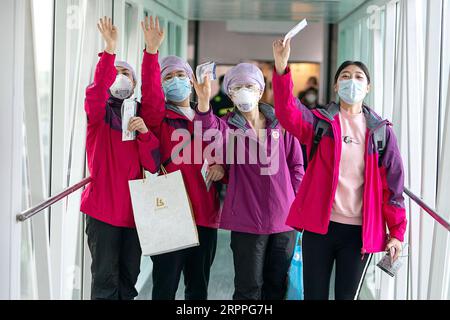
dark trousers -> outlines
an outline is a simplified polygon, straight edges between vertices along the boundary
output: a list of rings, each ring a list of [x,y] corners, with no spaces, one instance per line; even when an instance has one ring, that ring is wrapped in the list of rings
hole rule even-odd
[[[351,300],[356,299],[363,281],[367,267],[370,261],[370,254],[361,255],[362,241],[362,226],[356,226],[330,222],[328,233],[325,235],[304,231],[302,241],[303,264],[304,294],[305,300],[328,300],[329,296],[330,279],[334,262],[336,264],[335,277],[335,300]]]
[[[135,287],[140,270],[141,250],[136,228],[128,228],[116,227],[100,221],[86,215],[86,231],[88,244],[91,254],[92,259],[91,270],[92,276],[91,295],[91,299],[96,300],[100,299],[117,300],[133,300],[138,294]]]
[[[208,287],[210,275],[210,269],[213,263],[215,257],[217,242],[217,229],[197,226],[200,246],[199,246],[168,253],[154,256],[151,257],[153,264],[153,268],[152,277],[153,281],[152,300],[173,300],[175,299],[182,271],[183,273],[185,285],[185,300],[206,300],[208,296]]]
[[[296,235],[294,231],[280,233],[268,235],[259,235],[232,231],[231,234],[231,248],[233,253],[235,277],[234,283],[235,285],[234,300],[281,300],[285,298],[287,287],[287,275],[294,251]]]

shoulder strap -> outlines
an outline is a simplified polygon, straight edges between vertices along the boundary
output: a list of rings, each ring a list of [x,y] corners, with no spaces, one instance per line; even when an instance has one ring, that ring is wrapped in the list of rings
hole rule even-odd
[[[328,122],[322,119],[319,119],[315,127],[315,129],[313,141],[313,146],[312,144],[309,160],[311,162],[317,150],[317,148],[323,136],[328,128],[329,124]]]
[[[382,158],[384,154],[386,146],[386,123],[375,130],[373,136],[373,141],[378,154],[378,165],[381,166],[382,162]],[[315,127],[314,139],[310,154],[309,161],[311,161],[315,154],[317,150],[318,145],[329,126],[328,122],[322,119],[319,119]],[[333,118],[340,110],[336,108],[331,108],[329,115]]]
[[[382,163],[382,156],[384,155],[386,144],[386,125],[382,125],[381,127],[377,128],[374,132],[373,136],[374,144],[377,150],[378,156],[378,166],[381,167]]]
[[[317,148],[323,136],[329,127],[329,123],[323,119],[319,119],[314,129],[314,136],[313,143],[310,154],[309,161],[313,161],[312,160],[317,150]],[[330,120],[334,119],[335,115],[339,113],[339,107],[335,104],[334,103],[327,109],[320,109],[319,112],[323,114],[329,118]]]

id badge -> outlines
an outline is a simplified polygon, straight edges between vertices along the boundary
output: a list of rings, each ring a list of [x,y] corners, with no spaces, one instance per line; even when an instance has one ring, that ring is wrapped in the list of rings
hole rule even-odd
[[[124,100],[122,107],[122,141],[131,141],[136,139],[136,132],[134,131],[132,132],[128,130],[128,126],[131,119],[132,118],[136,116],[137,106],[137,102],[133,99],[126,99],[128,100]]]

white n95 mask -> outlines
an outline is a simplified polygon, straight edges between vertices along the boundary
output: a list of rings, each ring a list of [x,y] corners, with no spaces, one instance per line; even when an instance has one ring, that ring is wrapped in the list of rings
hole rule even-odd
[[[246,88],[242,88],[234,94],[232,98],[233,101],[239,111],[244,112],[249,112],[256,108],[258,106],[259,98],[259,92]]]
[[[111,95],[116,98],[119,99],[123,100],[129,98],[133,93],[133,84],[131,80],[126,76],[122,74],[118,74],[115,81],[113,84],[110,88]]]

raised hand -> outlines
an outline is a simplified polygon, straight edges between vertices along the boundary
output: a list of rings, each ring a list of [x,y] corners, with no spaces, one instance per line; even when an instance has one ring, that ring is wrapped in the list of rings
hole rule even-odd
[[[141,22],[142,30],[143,30],[146,44],[146,51],[151,54],[156,54],[164,39],[165,33],[160,26],[159,22],[159,18],[154,19],[151,15],[150,18],[146,17],[144,21]]]
[[[277,73],[281,75],[284,74],[288,64],[288,62],[290,55],[290,43],[291,39],[288,39],[285,44],[284,46],[283,43],[283,39],[281,39],[273,42],[273,53],[275,61],[275,66]]]
[[[194,75],[193,78],[192,82],[198,98],[198,107],[199,111],[203,112],[207,112],[208,111],[210,107],[211,91],[211,81],[209,75],[208,75],[204,77],[204,80],[202,84],[198,83]]]
[[[112,23],[112,19],[105,16],[104,18],[101,18],[97,24],[97,26],[104,40],[106,45],[105,50],[107,52],[110,54],[114,54],[117,46],[118,34],[118,29]]]

